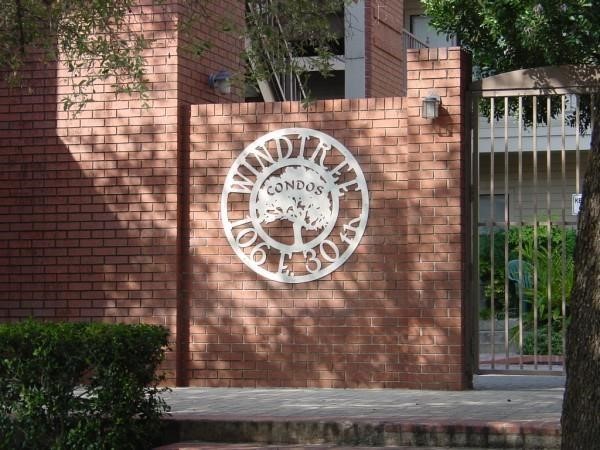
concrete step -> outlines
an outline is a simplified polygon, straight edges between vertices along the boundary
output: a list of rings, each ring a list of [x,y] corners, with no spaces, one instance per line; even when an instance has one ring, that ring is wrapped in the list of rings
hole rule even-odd
[[[492,353],[492,344],[481,344],[480,342],[479,349],[480,354],[491,355]],[[506,351],[505,350],[504,344],[496,344],[493,349],[493,353],[497,356],[505,356]],[[513,355],[516,353],[515,350],[512,346],[509,346],[509,355]]]
[[[264,419],[226,420],[208,419],[186,414],[165,419],[167,426],[163,450],[185,449],[206,450],[207,447],[192,447],[186,445],[202,445],[194,442],[232,443],[233,447],[226,448],[252,449],[288,446],[292,448],[320,448],[329,448],[384,447],[414,447],[423,448],[431,447],[477,449],[560,449],[560,427],[558,421],[512,422],[505,420],[491,422],[468,420],[422,420],[418,421],[404,420],[351,419],[345,420],[303,419]],[[169,447],[169,443],[178,443],[179,447]]]
[[[479,328],[479,352],[483,354],[492,354],[492,343],[496,354],[505,354],[505,324],[504,320],[496,320],[494,323],[494,331],[492,335],[492,321],[490,320],[484,321],[480,319]],[[517,352],[518,346],[510,340],[510,330],[518,324],[518,319],[509,319],[508,329],[509,337],[509,352],[513,353]]]
[[[387,450],[446,450],[447,447],[411,447],[404,446],[366,447],[362,446],[358,447],[354,447],[331,445],[266,445],[246,443],[230,444],[203,442],[182,442],[160,447],[154,450],[248,450],[342,450],[346,449],[359,450],[386,449]],[[457,447],[452,450],[485,450],[482,448],[475,448]]]
[[[505,333],[502,331],[496,330],[492,336],[492,331],[481,331],[479,334],[479,339],[480,343],[491,343],[493,339],[493,341],[498,344],[504,343],[505,339]],[[510,333],[509,335],[509,342],[510,340]]]
[[[491,331],[492,325],[492,320],[479,320],[479,332],[486,331]],[[496,331],[500,331],[504,330],[505,326],[505,320],[496,320],[494,323],[494,327]],[[510,331],[513,327],[518,325],[518,319],[514,318],[510,318],[508,322],[508,330]]]
[[[492,352],[492,347],[494,347],[494,352],[497,354],[505,354],[505,341],[503,333],[502,335],[495,335],[493,344],[490,335],[480,336],[479,341],[479,352],[487,354]],[[509,339],[508,345],[509,353],[513,354],[518,353],[518,346],[516,343]]]

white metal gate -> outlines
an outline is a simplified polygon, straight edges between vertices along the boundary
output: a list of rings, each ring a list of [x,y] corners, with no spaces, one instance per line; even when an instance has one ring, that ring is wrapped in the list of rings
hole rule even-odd
[[[586,73],[580,68],[569,66],[521,70],[484,79],[473,83],[470,93],[472,98],[471,125],[472,134],[470,167],[472,254],[472,287],[475,322],[479,324],[474,340],[475,370],[479,373],[524,373],[563,374],[564,337],[569,318],[569,299],[573,276],[573,256],[578,208],[581,197],[581,185],[590,146],[590,133],[587,124],[590,93],[598,90],[599,72]]]

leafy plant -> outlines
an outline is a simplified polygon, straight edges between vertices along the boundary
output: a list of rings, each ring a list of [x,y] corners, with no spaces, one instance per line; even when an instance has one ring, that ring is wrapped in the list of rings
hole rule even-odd
[[[573,228],[564,230],[556,225],[549,231],[547,227],[538,227],[536,231],[537,235],[537,248],[534,243],[534,227],[530,225],[520,227],[513,227],[509,229],[507,234],[504,230],[495,230],[493,234],[481,234],[479,238],[479,273],[485,305],[482,310],[485,315],[491,314],[492,296],[494,300],[494,312],[498,318],[502,318],[505,311],[505,281],[506,271],[505,260],[512,260],[519,259],[519,245],[521,245],[521,260],[533,265],[535,248],[537,249],[539,298],[545,298],[541,286],[546,289],[548,277],[551,277],[557,284],[559,279],[570,279],[570,284],[565,285],[567,297],[571,291],[573,263],[573,255],[575,246],[576,232]],[[513,283],[509,283],[509,314],[515,317],[518,313],[519,294],[517,286]],[[548,255],[547,251],[549,238],[551,247],[552,271],[547,270]],[[524,292],[524,311],[530,307],[531,301],[527,299],[530,292]],[[563,239],[565,247],[566,265],[562,267]],[[557,285],[550,291],[557,293],[562,292],[562,286]],[[508,244],[508,255],[505,259],[505,240]],[[554,301],[560,302],[560,297],[554,296]]]
[[[537,277],[537,285],[525,290],[527,301],[535,305],[527,315],[527,321],[532,324],[535,319],[541,324],[558,320],[562,317],[562,300],[563,294],[568,300],[573,284],[573,277],[574,263],[572,258],[563,258],[560,248],[549,252],[546,246],[535,249],[530,241],[523,250],[523,254],[526,260],[536,263],[537,269],[533,277]]]
[[[163,359],[168,331],[161,327],[142,325],[40,323],[32,321],[0,325],[0,449],[128,449],[149,448],[159,428],[159,418],[169,408],[158,394],[163,390],[157,386],[161,379],[155,372]]]
[[[524,336],[522,353],[526,355],[533,355],[534,353],[538,355],[548,355],[548,329],[546,324],[538,328],[536,334],[531,331],[525,333]],[[562,329],[558,326],[558,322],[554,322],[550,338],[552,355],[563,355],[563,348]]]
[[[534,275],[538,282],[532,287],[524,290],[526,300],[530,305],[523,319],[524,328],[531,331],[526,341],[532,343],[523,351],[540,354],[548,354],[547,331],[549,327],[552,332],[551,341],[551,348],[552,354],[562,354],[562,330],[568,319],[568,311],[570,296],[573,284],[574,266],[573,258],[563,258],[561,246],[549,252],[547,247],[534,248],[533,242],[528,242],[522,251],[525,258],[535,264],[536,269]],[[538,335],[536,349],[533,348],[534,334]],[[563,313],[563,296],[565,300],[565,305]]]
[[[537,334],[536,354],[548,354],[547,338],[542,336],[550,325],[552,332],[552,354],[562,354],[563,308],[562,304],[563,294],[565,298],[565,323],[568,323],[569,303],[573,282],[574,262],[573,257],[576,235],[575,230],[553,226],[549,233],[548,227],[537,227],[537,246],[533,226],[528,226],[510,228],[507,234],[504,230],[496,230],[493,235],[489,234],[480,236],[480,276],[485,304],[480,313],[480,318],[487,320],[492,318],[492,308],[496,319],[503,319],[506,312],[511,317],[518,317],[520,308],[523,320],[524,341],[523,352],[527,354],[533,354],[534,334]],[[505,291],[506,261],[515,260],[522,259],[523,275],[531,277],[532,286],[519,292],[518,284],[512,281],[508,283],[508,311],[506,311]],[[511,331],[512,339],[518,339],[519,327],[515,326]],[[508,244],[508,255],[505,259],[505,240]]]

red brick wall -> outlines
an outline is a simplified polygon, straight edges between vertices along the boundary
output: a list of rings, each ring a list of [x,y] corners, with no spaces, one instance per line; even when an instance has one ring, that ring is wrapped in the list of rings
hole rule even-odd
[[[179,68],[177,73],[179,82],[179,101],[191,104],[208,103],[224,103],[243,100],[243,90],[239,85],[238,81],[244,70],[240,56],[243,49],[244,41],[240,38],[238,30],[244,27],[245,4],[244,0],[211,0],[200,2],[201,6],[195,11],[191,11],[184,7],[179,5],[179,19],[182,25],[181,30],[178,35]],[[223,95],[216,92],[207,86],[209,75],[225,69],[234,77],[234,87],[232,93]]]
[[[191,337],[188,377],[192,385],[212,386],[361,387],[398,387],[456,389],[468,386],[463,353],[464,327],[464,218],[461,214],[463,161],[461,155],[464,126],[460,111],[461,55],[457,49],[449,52],[412,54],[409,98],[318,101],[306,111],[297,103],[209,105],[192,106],[191,115],[190,159],[191,163],[190,218],[192,285],[190,301]],[[366,176],[371,200],[369,221],[363,240],[349,260],[330,276],[308,283],[292,285],[265,280],[245,266],[232,251],[222,230],[219,213],[220,193],[229,167],[245,146],[266,132],[287,127],[309,127],[328,133],[343,143],[357,157]],[[433,122],[420,119],[420,89],[431,81],[439,91],[444,107],[441,117]]]
[[[146,52],[149,87],[148,109],[135,96],[115,95],[108,84],[96,84],[94,100],[76,118],[63,110],[59,101],[70,89],[70,80],[65,69],[32,64],[24,76],[27,87],[21,90],[11,90],[0,85],[0,311],[0,320],[16,320],[30,316],[58,320],[89,320],[156,323],[170,327],[174,342],[177,336],[176,322],[179,261],[177,257],[178,231],[178,173],[181,169],[177,151],[182,128],[178,121],[178,103],[215,99],[205,77],[197,78],[197,63],[191,58],[182,39],[178,40],[176,27],[181,11],[176,1],[153,7],[156,2],[144,0],[132,12],[130,25],[134,31],[141,31],[152,43]],[[226,54],[218,44],[202,56],[209,67],[221,66],[232,69],[240,65],[236,49]],[[175,371],[175,354],[170,354],[166,366],[171,377]],[[233,12],[236,1],[227,10]]]
[[[365,36],[366,72],[366,97],[383,97],[404,95],[404,80],[405,74],[403,38],[404,8],[404,0],[366,0],[365,18],[367,31]]]
[[[177,93],[177,59],[173,23],[169,12],[142,5],[133,11],[132,27],[138,27],[153,40],[148,51],[149,108],[145,109],[137,98],[114,94],[108,84],[95,86],[98,95],[76,118],[63,111],[59,99],[70,90],[68,73],[62,68],[31,67],[31,84],[21,92],[2,89],[0,144],[3,157],[0,161],[0,231],[2,251],[0,258],[0,317],[4,320],[16,320],[29,316],[58,320],[90,320],[165,324],[175,333],[176,295]],[[165,369],[173,369],[174,358],[171,354]]]
[[[143,108],[139,100],[110,92],[109,86],[96,86],[98,95],[77,118],[62,111],[59,99],[68,89],[65,69],[32,65],[26,76],[29,88],[19,91],[0,88],[0,321],[10,321],[29,316],[57,319],[159,323],[172,329],[175,348],[166,365],[171,383],[228,386],[291,386],[461,388],[466,386],[464,351],[464,218],[461,214],[464,124],[461,113],[462,56],[458,50],[423,51],[411,54],[408,98],[320,101],[305,110],[299,103],[182,105],[211,99],[209,90],[176,32],[177,3],[155,9],[147,1],[134,11],[137,25],[154,40],[148,52],[149,108]],[[369,186],[371,209],[365,236],[349,260],[333,274],[311,283],[289,285],[263,280],[239,261],[224,237],[219,218],[219,200],[224,178],[232,161],[247,144],[267,131],[289,126],[308,127],[328,133],[346,145],[362,165]],[[434,88],[442,97],[442,116],[432,123],[419,118],[420,98]],[[211,66],[233,68],[239,63],[234,53],[224,54],[220,45],[204,56]]]

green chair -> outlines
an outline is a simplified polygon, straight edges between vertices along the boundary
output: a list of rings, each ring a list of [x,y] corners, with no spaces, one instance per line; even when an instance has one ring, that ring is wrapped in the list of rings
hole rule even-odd
[[[524,290],[531,289],[533,288],[533,268],[532,264],[526,261],[516,259],[508,262],[508,279],[516,284],[517,292],[517,296],[520,288]],[[523,296],[524,301],[523,311],[528,312],[531,307],[531,301],[530,301]],[[522,277],[519,276],[519,268],[520,264],[522,268]]]

